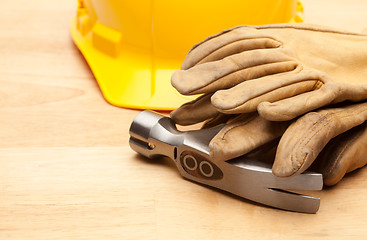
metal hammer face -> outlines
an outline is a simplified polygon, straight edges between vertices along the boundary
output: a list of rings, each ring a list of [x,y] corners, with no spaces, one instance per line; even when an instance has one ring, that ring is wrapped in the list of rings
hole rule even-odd
[[[271,170],[271,166],[256,159],[244,156],[226,162],[212,161],[209,154],[209,144],[212,138],[221,130],[223,126],[214,127],[214,128],[183,132],[178,131],[173,121],[169,118],[151,111],[142,111],[134,120],[130,128],[130,145],[133,150],[149,158],[161,155],[171,158],[175,163],[178,170],[183,177],[199,183],[211,186],[226,191],[244,198],[270,206],[286,210],[308,213],[313,213],[317,212],[321,199],[287,191],[285,190],[321,190],[323,185],[322,174],[307,172],[297,176],[286,178],[280,178],[273,175]]]

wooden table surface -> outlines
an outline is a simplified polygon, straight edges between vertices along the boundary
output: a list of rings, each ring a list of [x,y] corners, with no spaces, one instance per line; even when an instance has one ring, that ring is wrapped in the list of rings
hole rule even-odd
[[[176,171],[175,166],[165,159],[153,161],[137,156],[128,146],[128,127],[139,111],[114,107],[105,102],[92,74],[82,56],[72,42],[69,31],[70,21],[76,10],[76,0],[55,1],[37,0],[30,1],[24,0],[7,1],[1,0],[0,6],[0,239],[187,239],[318,239],[367,239],[367,167],[350,175],[335,187],[311,194],[322,199],[318,214],[302,214],[277,210],[259,205],[183,180]],[[367,0],[331,1],[303,0],[306,22],[315,23],[359,31],[367,25]]]

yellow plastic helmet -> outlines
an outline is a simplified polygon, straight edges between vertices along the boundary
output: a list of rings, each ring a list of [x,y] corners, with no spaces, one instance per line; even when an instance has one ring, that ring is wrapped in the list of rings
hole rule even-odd
[[[171,110],[176,108],[193,97],[181,96],[170,84],[171,75],[174,70],[179,69],[187,53],[192,46],[203,39],[224,29],[243,24],[254,25],[287,22],[302,22],[302,5],[296,0],[212,0],[208,1],[188,0],[181,1],[167,0],[142,0],[138,1],[124,0],[79,0],[77,13],[72,23],[71,30],[73,39],[87,61],[107,101],[114,105],[122,107],[142,109]]]

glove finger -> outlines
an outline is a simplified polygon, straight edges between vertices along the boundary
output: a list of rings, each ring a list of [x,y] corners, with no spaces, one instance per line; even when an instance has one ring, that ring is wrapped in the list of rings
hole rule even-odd
[[[367,103],[359,103],[344,107],[321,110],[317,112],[311,112],[301,117],[288,128],[282,137],[279,143],[273,168],[273,172],[276,176],[285,177],[296,175],[301,173],[309,167],[321,151],[330,140],[336,136],[350,129],[363,123],[367,118]]]
[[[336,94],[337,90],[330,81],[323,85],[319,89],[319,82],[317,82],[314,88],[316,90],[304,93],[277,101],[271,103],[267,101],[260,103],[257,108],[258,111],[261,116],[271,121],[286,121],[292,119],[305,113],[327,105],[333,103],[336,98]]]
[[[274,48],[278,47],[282,44],[280,42],[263,34],[253,27],[240,26],[231,29],[225,30],[215,35],[209,37],[203,41],[197,44],[190,50],[185,59],[182,65],[181,69],[185,70],[190,68],[200,63],[218,60],[230,55],[241,52],[255,49]]]
[[[221,112],[228,114],[243,113],[255,111],[260,103],[269,101],[272,102],[291,97],[301,93],[307,92],[313,90],[317,87],[318,78],[318,74],[312,70],[306,71],[305,70],[299,71],[300,67],[292,71],[263,77],[249,81],[243,82],[229,89],[217,91],[211,98],[212,104]]]
[[[254,39],[242,39],[224,46],[210,53],[194,65],[194,66],[199,64],[220,60],[226,57],[246,51],[258,49],[276,48],[280,46],[281,45],[279,42],[269,38],[258,38]]]
[[[198,123],[208,119],[213,118],[220,113],[211,105],[210,99],[211,95],[203,95],[190,102],[184,104],[177,109],[171,112],[170,116],[176,124],[183,125],[189,125]]]
[[[316,168],[323,174],[324,184],[329,186],[334,185],[342,179],[346,173],[353,171],[366,165],[367,163],[366,153],[367,139],[367,121],[365,123],[350,130],[336,137],[329,142],[319,155],[316,160],[317,165]]]
[[[294,70],[298,64],[282,50],[278,49],[267,49],[265,50],[259,50],[247,51],[227,57],[221,60],[201,64],[193,67],[187,70],[179,70],[174,72],[171,79],[172,84],[181,94],[188,95],[200,93],[205,93],[214,92],[221,89],[226,89],[234,86],[242,82],[267,75],[285,72]]]
[[[209,145],[210,156],[214,160],[223,161],[235,158],[245,154],[279,137],[285,130],[289,123],[290,122],[271,122],[262,118],[256,113],[251,113],[247,114],[242,114],[228,122],[224,128],[212,139]]]

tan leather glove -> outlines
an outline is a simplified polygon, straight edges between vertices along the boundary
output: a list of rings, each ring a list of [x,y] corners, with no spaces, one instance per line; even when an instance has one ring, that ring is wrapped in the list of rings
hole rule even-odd
[[[366,63],[365,35],[346,33],[335,30],[318,28],[302,25],[272,25],[255,27],[243,26],[228,30],[207,39],[193,48],[185,60],[182,69],[187,69],[175,73],[172,79],[173,85],[184,94],[206,93],[195,101],[186,104],[171,114],[172,118],[179,124],[191,124],[212,118],[208,125],[212,125],[230,118],[226,126],[210,143],[210,152],[215,160],[225,160],[244,154],[280,136],[291,122],[270,122],[255,114],[242,114],[236,117],[220,114],[218,110],[225,113],[238,113],[255,111],[257,107],[261,115],[271,120],[283,120],[292,118],[317,107],[349,99],[356,101],[365,97],[366,88],[362,81],[367,69],[361,66]],[[366,118],[358,112],[359,120],[339,121],[337,117],[328,121],[332,123],[342,122],[342,128],[321,128],[318,138],[310,140],[312,156],[300,151],[289,152],[286,139],[294,135],[299,139],[310,130],[312,126],[333,112],[332,116],[340,115],[344,110],[329,109],[318,113],[316,118],[314,113],[301,117],[297,122],[304,120],[310,124],[306,129],[302,124],[296,123],[286,133],[278,149],[274,173],[281,176],[289,176],[301,173],[315,160],[321,150],[325,148],[316,161],[320,171],[324,172],[325,184],[334,184],[342,178],[344,174],[366,164],[363,156],[367,134],[357,128],[348,131]],[[329,139],[345,131],[343,141],[352,146],[345,150],[342,142],[334,140],[325,146]],[[219,98],[219,103],[238,106],[228,110],[220,108],[220,104],[215,104]],[[332,157],[325,157],[329,149],[336,149]],[[289,40],[280,43],[280,38]],[[270,100],[273,104],[261,103]],[[320,65],[323,72],[316,70]],[[309,157],[295,157],[298,154]],[[276,33],[273,37],[268,33]],[[343,78],[350,81],[343,82]],[[352,109],[346,108],[347,112]],[[273,38],[277,35],[278,39]]]
[[[340,102],[345,100],[360,101],[367,98],[367,35],[352,33],[316,26],[311,26],[303,24],[280,24],[278,25],[248,26],[239,26],[210,37],[193,47],[188,54],[182,66],[182,70],[176,71],[172,77],[172,84],[181,94],[195,94],[202,93],[207,94],[194,104],[201,106],[206,111],[199,111],[189,103],[173,113],[172,117],[182,124],[189,124],[214,117],[220,112],[230,114],[246,113],[258,110],[259,114],[266,119],[276,121],[290,120],[299,115],[329,104]],[[194,111],[190,116],[184,116],[188,109]]]
[[[209,146],[211,157],[215,160],[228,160],[245,154],[282,136],[278,147],[273,168],[274,175],[285,177],[299,174],[305,171],[317,158],[315,169],[323,174],[324,185],[333,185],[341,180],[344,174],[366,165],[367,161],[367,122],[367,103],[342,103],[340,107],[335,106],[313,112],[308,113],[298,118],[295,122],[269,121],[263,118],[256,113],[239,114],[239,115],[218,114],[206,123],[203,127],[211,127],[219,124],[226,123],[225,127],[214,137]],[[209,110],[201,105],[189,104],[191,111],[182,111],[181,117],[189,116],[196,111],[201,112]],[[206,98],[201,96],[195,104]]]
[[[345,174],[356,169],[364,166],[367,162],[367,103],[355,103],[348,105],[344,103],[337,107],[336,106],[308,113],[293,122],[272,122],[264,119],[255,113],[249,114],[244,114],[234,117],[227,121],[226,125],[213,139],[210,143],[210,155],[215,160],[226,160],[240,156],[274,140],[282,135],[278,145],[273,166],[273,173],[278,176],[283,177],[287,177],[300,174],[311,166],[316,159],[314,170],[323,173],[324,185],[333,185],[340,181]],[[213,126],[224,122],[228,116],[223,115],[212,121],[206,126]]]
[[[319,163],[318,168],[323,174],[325,180],[325,184],[331,185],[337,182],[347,173],[363,166],[367,163],[367,130],[366,126],[367,114],[367,102],[362,103],[356,103],[344,106],[324,109],[316,112],[310,112],[298,119],[290,125],[282,136],[277,149],[275,160],[273,166],[273,173],[278,176],[288,177],[299,174],[306,170],[318,158]],[[319,153],[323,150],[322,154]]]

